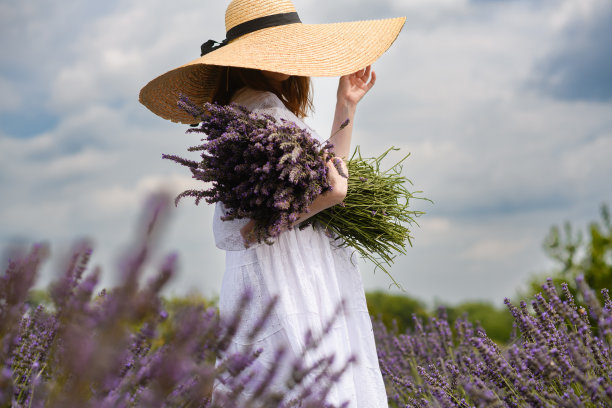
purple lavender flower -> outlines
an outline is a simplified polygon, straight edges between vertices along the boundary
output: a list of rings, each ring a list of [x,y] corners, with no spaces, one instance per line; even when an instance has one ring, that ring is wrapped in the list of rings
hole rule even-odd
[[[188,150],[201,152],[199,162],[172,155],[163,155],[163,159],[169,159],[189,168],[195,178],[210,186],[202,190],[187,190],[177,196],[175,203],[184,197],[194,197],[197,205],[201,200],[211,203],[222,202],[229,211],[223,219],[249,218],[257,221],[253,235],[260,241],[268,242],[284,229],[289,228],[299,215],[307,211],[308,207],[317,196],[332,189],[327,180],[326,160],[332,158],[339,173],[346,177],[339,158],[333,158],[330,144],[322,145],[306,131],[287,121],[276,121],[272,116],[255,114],[237,105],[222,106],[214,104],[205,104],[201,110],[183,99],[178,103],[185,111],[202,120],[199,127],[187,131],[204,134],[203,143]]]
[[[394,389],[397,405],[467,407],[477,406],[520,407],[530,406],[603,407],[612,405],[612,393],[610,336],[603,335],[587,322],[597,316],[600,322],[610,318],[612,310],[605,303],[603,307],[582,279],[578,278],[577,282],[583,298],[589,305],[588,309],[579,307],[564,284],[565,299],[559,297],[550,279],[543,286],[545,296],[537,294],[531,303],[533,313],[523,301],[518,308],[506,298],[506,303],[520,334],[509,346],[500,347],[465,319],[456,320],[454,336],[449,330],[444,314],[430,318],[426,324],[415,318],[415,328],[404,333],[391,332],[379,321],[374,323],[381,370],[388,385]]]
[[[326,370],[318,361],[307,364],[307,360],[285,361],[284,349],[269,350],[275,357],[271,370],[263,370],[252,364],[265,350],[248,347],[241,353],[229,352],[229,345],[238,331],[246,332],[252,340],[273,315],[275,302],[271,302],[254,326],[243,321],[244,309],[249,307],[250,297],[248,293],[239,301],[234,314],[221,317],[215,307],[209,307],[202,301],[174,303],[160,296],[160,292],[176,268],[176,254],[168,255],[159,267],[159,272],[143,285],[138,283],[151,256],[151,251],[168,208],[168,197],[157,197],[149,201],[136,242],[120,261],[120,284],[116,287],[93,295],[99,274],[98,268],[88,273],[88,263],[93,248],[86,242],[78,242],[64,264],[62,274],[52,286],[54,304],[50,308],[40,305],[33,309],[27,307],[27,296],[47,248],[39,245],[28,251],[14,251],[6,272],[0,276],[0,354],[0,406],[25,407],[125,407],[196,406],[206,408],[215,406],[258,407],[290,406],[290,395],[299,396],[304,407],[321,407],[329,389],[325,386],[337,382],[352,360],[348,360],[341,371]],[[270,387],[271,379],[279,379],[291,391],[285,395]],[[321,339],[310,337],[305,352],[317,352]],[[220,385],[213,398],[212,385],[216,380]],[[246,387],[253,391],[248,395],[242,395]],[[293,367],[287,373],[284,367]]]

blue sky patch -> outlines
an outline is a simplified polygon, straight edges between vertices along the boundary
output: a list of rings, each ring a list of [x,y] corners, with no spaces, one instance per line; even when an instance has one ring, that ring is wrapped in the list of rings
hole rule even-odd
[[[20,138],[24,139],[33,137],[56,127],[59,122],[60,118],[56,115],[43,110],[29,110],[23,109],[15,112],[0,112],[0,132],[10,137]]]

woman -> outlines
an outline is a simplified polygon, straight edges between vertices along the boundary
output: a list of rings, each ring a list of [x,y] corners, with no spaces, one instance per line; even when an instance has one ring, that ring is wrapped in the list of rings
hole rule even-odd
[[[356,357],[356,362],[348,367],[330,392],[326,402],[336,404],[348,401],[350,407],[387,407],[387,398],[377,358],[372,328],[360,275],[351,249],[339,247],[319,228],[295,228],[282,232],[271,246],[250,241],[251,220],[220,221],[226,209],[217,204],[213,224],[217,247],[226,250],[226,267],[219,301],[220,315],[232,315],[245,291],[253,293],[252,301],[243,313],[243,329],[239,330],[228,350],[229,354],[253,347],[263,352],[255,361],[255,369],[265,371],[278,364],[276,351],[280,346],[286,350],[285,361],[271,386],[283,390],[292,359],[301,356],[308,343],[306,334],[309,330],[316,337],[325,331],[328,323],[332,323],[316,350],[305,354],[306,365],[312,364],[322,356],[333,354],[335,358],[330,370],[340,370],[351,357]],[[159,116],[188,124],[194,120],[175,106],[180,94],[186,95],[195,103],[214,101],[221,103],[235,102],[251,110],[291,121],[323,140],[302,121],[311,105],[309,76],[340,76],[331,139],[337,156],[346,158],[350,151],[352,128],[357,104],[374,85],[376,77],[370,66],[394,41],[404,23],[405,18],[348,23],[313,25],[302,24],[290,0],[233,0],[226,11],[226,40],[220,43],[209,41],[202,45],[202,57],[152,80],[141,92],[140,101]],[[324,209],[341,202],[346,194],[346,181],[331,164],[329,174],[333,190],[316,198],[296,224]],[[274,296],[279,299],[267,323],[254,339],[249,336],[249,328],[256,324],[269,302]],[[336,132],[347,118],[350,122],[348,126]],[[335,312],[343,300],[342,314]],[[217,390],[222,390],[222,384],[216,384]],[[254,391],[246,387],[244,394]]]
[[[316,135],[315,131],[308,127],[302,120],[307,114],[312,105],[310,77],[298,77],[276,72],[228,67],[228,74],[226,78],[222,78],[212,99],[216,103],[224,105],[232,102],[246,107],[250,110],[260,113],[266,113],[295,123]],[[374,85],[376,80],[376,73],[369,66],[358,72],[340,78],[337,94],[337,101],[332,129],[337,129],[328,140],[334,145],[332,149],[337,156],[346,159],[350,151],[352,127],[357,104]],[[335,167],[330,162],[328,166],[332,191],[319,197],[309,207],[309,212],[301,215],[295,224],[299,224],[320,211],[342,202],[346,195],[347,179],[339,175]],[[247,247],[254,242],[249,233],[254,225],[254,221],[250,221],[240,231]],[[341,124],[348,119],[349,124],[341,129]],[[348,173],[345,166],[344,174]]]

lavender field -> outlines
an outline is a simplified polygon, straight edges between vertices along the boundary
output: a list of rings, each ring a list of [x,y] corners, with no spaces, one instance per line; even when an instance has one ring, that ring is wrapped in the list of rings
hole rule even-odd
[[[168,198],[155,196],[149,202],[139,227],[137,239],[120,261],[122,281],[112,289],[93,292],[102,270],[89,268],[88,263],[93,248],[86,242],[78,242],[49,289],[51,303],[34,305],[29,296],[40,268],[48,256],[49,249],[44,245],[10,252],[9,263],[0,280],[0,407],[323,407],[327,391],[344,372],[330,370],[332,355],[309,366],[300,361],[292,361],[292,370],[286,381],[291,393],[280,393],[267,386],[277,372],[257,373],[251,364],[257,358],[258,350],[228,356],[223,352],[240,325],[240,311],[228,321],[221,321],[214,307],[202,302],[168,302],[159,293],[176,271],[176,255],[168,255],[150,281],[142,282],[142,275],[150,265],[151,251],[161,236],[159,228],[168,210]],[[387,385],[390,407],[612,407],[612,302],[606,289],[599,296],[578,276],[575,291],[565,284],[559,292],[549,279],[530,303],[505,301],[514,322],[513,336],[508,344],[497,344],[466,317],[457,319],[452,327],[443,309],[425,321],[415,316],[414,327],[402,332],[373,319],[380,364]],[[212,393],[214,382],[224,382],[223,392]],[[317,338],[310,338],[307,348],[317,348]],[[255,391],[245,397],[243,391],[247,386]],[[242,307],[248,307],[248,293],[243,300]],[[277,350],[280,361],[284,350]]]

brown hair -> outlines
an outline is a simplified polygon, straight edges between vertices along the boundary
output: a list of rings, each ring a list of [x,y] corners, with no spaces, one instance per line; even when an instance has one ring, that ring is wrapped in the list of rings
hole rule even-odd
[[[311,82],[309,77],[295,76],[291,76],[286,80],[282,82],[282,86],[280,90],[275,89],[261,71],[254,69],[231,67],[225,67],[221,72],[216,89],[212,98],[213,102],[223,105],[229,104],[235,92],[244,87],[248,87],[256,90],[274,92],[283,103],[290,111],[300,118],[304,118],[309,112],[313,110],[311,91]]]

